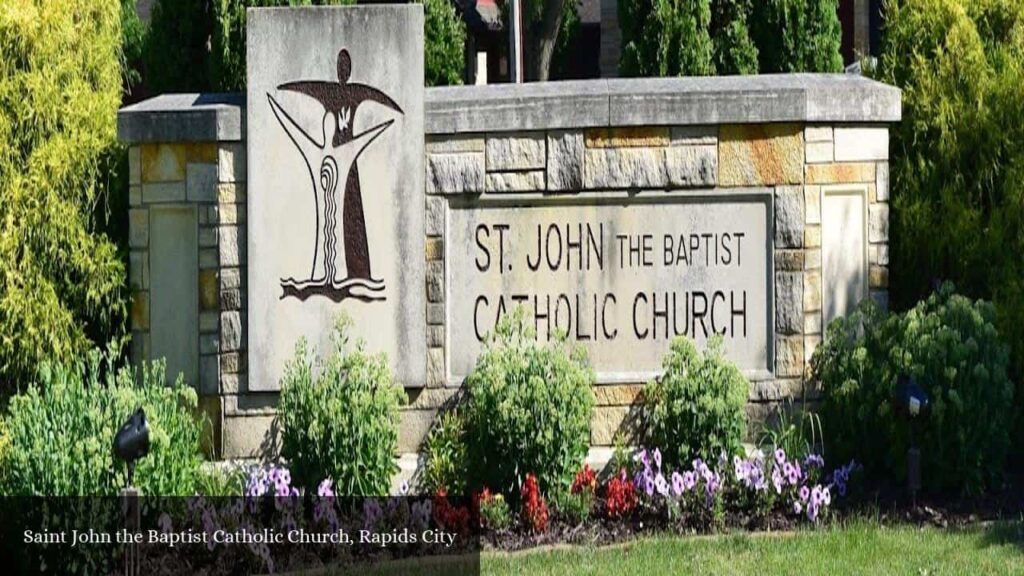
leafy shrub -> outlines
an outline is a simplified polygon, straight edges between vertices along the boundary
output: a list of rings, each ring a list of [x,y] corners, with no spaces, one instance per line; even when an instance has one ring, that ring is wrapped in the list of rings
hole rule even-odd
[[[751,12],[751,0],[712,0],[711,7],[710,35],[713,47],[712,56],[713,64],[716,74],[722,75],[743,74],[756,74],[758,70],[758,51],[751,38],[748,23]]]
[[[142,54],[144,83],[152,93],[178,92],[198,92],[209,91],[216,86],[208,66],[210,50],[209,43],[214,32],[214,9],[226,0],[156,0],[152,6],[149,29]]]
[[[805,408],[797,410],[790,401],[776,409],[776,416],[773,422],[764,424],[759,440],[760,446],[765,447],[781,448],[792,457],[801,458],[805,457],[820,450],[823,439],[823,431],[819,415]]]
[[[589,520],[595,499],[593,492],[589,491],[574,492],[563,490],[559,490],[552,493],[550,497],[552,509],[563,520],[571,525],[579,525]]]
[[[297,343],[295,357],[285,365],[280,402],[280,418],[283,429],[281,455],[289,461],[295,485],[313,490],[322,479],[331,479],[338,496],[366,496],[388,494],[392,475],[398,470],[394,460],[397,451],[399,407],[407,398],[390,371],[385,355],[365,353],[361,342],[350,348],[346,333],[349,320],[338,321],[331,339],[333,347],[316,367],[304,339]]]
[[[666,461],[672,465],[679,465],[697,458],[711,461],[723,453],[737,453],[745,436],[746,424],[745,408],[748,394],[748,383],[738,368],[723,356],[721,337],[709,339],[706,352],[699,352],[691,339],[675,338],[663,364],[664,372],[661,377],[648,383],[644,390],[644,409],[648,440],[651,445],[664,447]]]
[[[878,74],[881,80],[902,88],[903,119],[891,132],[891,297],[895,308],[906,309],[929,294],[936,279],[952,280],[966,296],[993,301],[999,330],[1011,347],[1011,376],[1017,383],[1018,415],[1024,395],[1024,226],[1024,105],[1024,3],[1004,0],[899,0],[887,8]],[[1017,419],[1017,440],[1024,438],[1024,419]]]
[[[840,51],[842,32],[837,12],[839,0],[761,0],[754,3],[751,32],[758,49],[759,68],[762,73],[811,72],[840,72],[844,68]]]
[[[126,309],[123,297],[125,270],[114,245],[95,230],[92,208],[103,199],[105,189],[100,180],[105,166],[117,151],[115,127],[122,87],[119,65],[121,13],[119,3],[99,0],[20,0],[4,3],[0,16],[0,160],[0,298],[0,397],[32,379],[43,360],[66,363],[82,356],[93,344],[122,336]]]
[[[618,17],[622,38],[619,72],[624,76],[662,76],[709,75],[714,73],[712,58],[713,49],[709,31],[711,19],[710,0],[618,0]]]
[[[425,451],[426,460],[420,481],[420,485],[426,493],[433,493],[442,488],[446,488],[450,493],[458,495],[465,494],[468,474],[468,466],[464,421],[455,409],[442,414],[426,440]]]
[[[512,519],[511,512],[508,504],[501,493],[493,494],[488,490],[484,489],[481,494],[479,500],[479,509],[480,523],[482,527],[494,530],[504,530],[511,526]]]
[[[162,362],[142,367],[139,373],[140,382],[134,382],[134,371],[128,367],[117,367],[113,355],[91,351],[84,362],[68,366],[43,364],[37,381],[31,383],[26,391],[12,398],[6,416],[6,449],[0,495],[30,496],[115,495],[126,483],[126,468],[123,462],[115,463],[111,451],[113,437],[125,419],[138,407],[144,408],[150,430],[150,452],[136,464],[134,483],[144,495],[177,496],[194,494],[201,457],[199,443],[202,424],[192,416],[197,406],[197,394],[179,378],[173,386],[166,386]]]
[[[915,439],[922,448],[922,477],[926,488],[979,492],[1001,477],[1008,450],[1013,388],[1007,376],[1008,353],[997,332],[993,305],[982,301],[973,302],[955,293],[950,283],[904,314],[887,314],[867,300],[849,318],[836,320],[828,327],[827,336],[812,358],[812,369],[824,392],[822,415],[827,425],[825,432],[830,454],[840,460],[855,458],[871,474],[889,473],[896,481],[905,477],[905,455],[910,442],[910,427],[895,413],[891,397],[897,376],[904,373],[913,376],[930,396],[931,414],[916,425]]]
[[[466,25],[462,18],[456,11],[452,0],[416,0],[424,5],[424,25],[425,47],[424,55],[425,81],[427,86],[454,85],[461,84],[465,62],[465,53]]]
[[[521,308],[499,322],[478,359],[475,369],[466,379],[467,400],[464,412],[471,477],[476,486],[491,486],[504,493],[513,493],[527,471],[532,472],[543,485],[553,489],[568,488],[589,448],[591,413],[595,398],[591,387],[595,378],[582,348],[569,348],[564,338],[546,345],[538,344]]]
[[[201,467],[198,472],[196,480],[196,493],[203,496],[221,497],[243,496],[247,475],[243,467],[214,465]]]

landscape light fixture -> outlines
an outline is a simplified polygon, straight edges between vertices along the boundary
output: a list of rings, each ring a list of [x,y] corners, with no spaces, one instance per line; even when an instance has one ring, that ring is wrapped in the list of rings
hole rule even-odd
[[[916,508],[916,493],[921,489],[921,453],[916,444],[915,435],[915,423],[926,418],[929,412],[930,404],[927,392],[919,385],[914,377],[902,373],[898,378],[893,393],[893,403],[897,412],[903,416],[909,423],[910,444],[907,454],[907,481],[913,507]]]
[[[139,407],[120,428],[115,436],[113,449],[115,457],[126,462],[128,467],[127,486],[131,488],[136,461],[148,454],[150,445],[148,423],[143,409]]]

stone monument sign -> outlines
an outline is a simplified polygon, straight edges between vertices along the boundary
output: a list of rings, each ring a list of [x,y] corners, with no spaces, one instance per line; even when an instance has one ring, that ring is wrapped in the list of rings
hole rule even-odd
[[[249,389],[277,390],[285,362],[292,356],[295,342],[302,336],[318,347],[326,347],[335,322],[342,313],[353,319],[350,336],[364,340],[369,350],[386,352],[400,382],[407,386],[422,386],[426,373],[424,224],[423,13],[420,5],[248,10],[247,17],[248,246],[248,281]]]

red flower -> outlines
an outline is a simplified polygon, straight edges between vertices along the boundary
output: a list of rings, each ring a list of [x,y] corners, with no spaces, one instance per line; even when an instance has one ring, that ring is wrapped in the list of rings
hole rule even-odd
[[[577,473],[571,487],[571,494],[577,494],[585,490],[589,491],[592,495],[596,491],[597,485],[597,480],[595,471],[590,468],[589,465],[585,465],[583,469]]]
[[[526,479],[521,489],[522,505],[522,511],[524,522],[534,533],[541,533],[546,531],[548,527],[549,515],[547,506],[545,500],[540,494],[539,487],[536,478],[533,474],[527,474]]]
[[[606,489],[606,502],[605,506],[608,517],[612,519],[619,519],[629,516],[636,507],[637,500],[633,483],[628,480],[625,470],[623,469],[620,474],[612,478]]]

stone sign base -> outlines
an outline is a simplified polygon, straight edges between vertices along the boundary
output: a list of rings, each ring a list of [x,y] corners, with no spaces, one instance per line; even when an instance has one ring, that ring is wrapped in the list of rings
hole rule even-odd
[[[743,190],[759,190],[771,211],[761,217],[761,250],[742,253],[763,268],[767,278],[737,277],[736,283],[765,296],[755,313],[764,317],[757,337],[764,341],[762,357],[750,331],[736,349],[752,355],[736,358],[750,377],[748,413],[751,433],[779,407],[792,400],[794,410],[818,397],[807,383],[808,364],[828,322],[868,296],[886,305],[888,293],[888,133],[886,124],[900,118],[900,96],[896,89],[862,78],[842,75],[795,75],[766,77],[601,81],[429,89],[426,104],[425,211],[426,387],[407,389],[410,401],[403,410],[399,448],[408,472],[439,411],[454,401],[469,360],[451,347],[473,333],[472,314],[454,311],[474,289],[490,297],[520,288],[466,276],[480,254],[475,230],[453,229],[515,217],[534,236],[542,206],[602,206],[593,221],[617,226],[614,208],[687,196],[727,199]],[[121,111],[119,134],[131,147],[131,258],[133,359],[163,357],[200,391],[202,405],[214,422],[215,454],[226,459],[272,456],[276,450],[276,393],[256,392],[247,379],[246,329],[246,212],[243,105],[237,97],[161,96]],[[660,370],[653,347],[636,365],[618,366],[603,357],[590,438],[597,460],[617,437],[632,441],[637,398],[645,381]],[[596,288],[629,295],[658,283],[660,291],[714,281],[714,272],[695,270],[661,278],[653,268],[647,281],[624,274],[617,285],[576,271],[549,272],[538,281],[522,276],[528,288],[589,295]],[[692,214],[702,214],[699,205],[643,214],[652,233],[674,231]],[[195,279],[195,290],[161,291],[153,282],[175,274]],[[753,220],[739,213],[734,222],[708,208],[705,221],[748,229]],[[196,242],[171,243],[155,235],[195,236]],[[185,316],[165,325],[169,309]],[[620,330],[630,329],[627,314],[618,320]],[[632,346],[615,348],[627,356]]]

